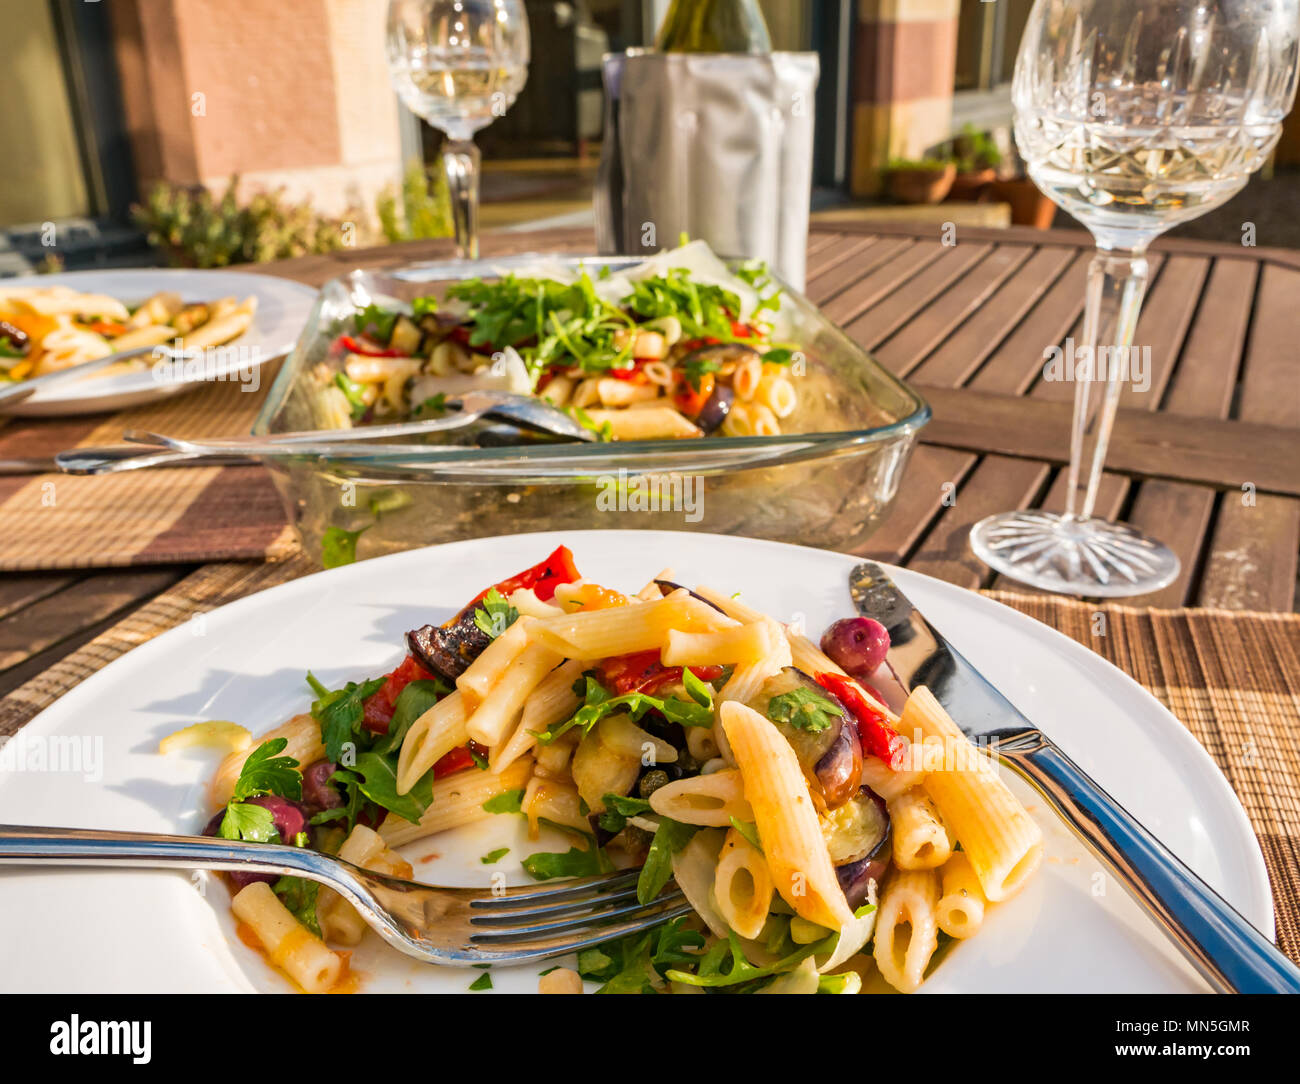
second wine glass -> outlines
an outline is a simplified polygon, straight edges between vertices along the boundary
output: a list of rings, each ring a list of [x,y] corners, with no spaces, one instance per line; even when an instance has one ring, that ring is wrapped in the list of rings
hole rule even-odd
[[[447,135],[442,158],[449,186],[459,258],[475,259],[478,255],[479,152],[473,135],[506,112],[526,83],[530,52],[528,24],[522,0],[389,0],[387,30],[387,58],[392,83],[401,100],[413,112]]]
[[[1035,185],[1093,232],[1098,251],[1089,269],[1082,339],[1070,352],[1075,394],[1066,512],[1060,515],[1035,510],[1004,513],[981,520],[970,532],[973,552],[997,572],[1044,590],[1105,597],[1136,595],[1160,589],[1176,579],[1180,563],[1170,548],[1130,527],[1092,515],[1124,378],[1132,371],[1135,331],[1148,278],[1147,247],[1160,233],[1218,207],[1242,189],[1275,145],[1296,93],[1299,0],[1037,0],[1023,35],[1012,90],[1016,139]]]

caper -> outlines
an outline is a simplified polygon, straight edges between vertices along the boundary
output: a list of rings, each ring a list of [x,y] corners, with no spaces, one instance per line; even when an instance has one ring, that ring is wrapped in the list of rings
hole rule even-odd
[[[654,791],[668,784],[670,780],[667,773],[659,768],[648,772],[640,779],[638,790],[641,798],[648,799]]]

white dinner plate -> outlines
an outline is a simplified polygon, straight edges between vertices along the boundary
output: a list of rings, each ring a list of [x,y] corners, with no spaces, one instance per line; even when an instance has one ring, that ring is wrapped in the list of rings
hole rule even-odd
[[[289,352],[306,322],[318,293],[313,287],[271,275],[221,270],[155,269],[84,271],[0,279],[0,287],[64,285],[81,292],[106,294],[134,306],[161,291],[174,291],[188,304],[234,296],[240,301],[253,294],[257,299],[257,310],[250,328],[228,345],[241,348],[229,356],[230,365],[215,365],[207,377],[218,380],[233,364],[237,369],[246,364],[263,365]],[[88,375],[85,379],[61,381],[41,390],[26,400],[4,408],[5,413],[33,416],[70,415],[119,410],[198,387],[202,380],[158,380],[152,371],[143,370],[109,376]]]
[[[235,719],[259,734],[308,707],[307,669],[330,687],[380,674],[401,659],[406,630],[451,616],[478,589],[537,562],[560,543],[569,545],[585,578],[633,592],[668,565],[685,584],[707,583],[788,622],[800,621],[813,634],[852,610],[845,578],[855,559],[827,552],[735,537],[656,531],[576,531],[468,541],[384,557],[290,582],[223,607],[138,647],[73,689],[23,729],[25,741],[45,744],[57,737],[103,743],[98,772],[0,772],[0,822],[194,833],[208,818],[203,789],[220,755],[198,750],[162,757],[158,739],[198,719]],[[1044,626],[982,596],[900,569],[896,582],[965,655],[1094,777],[1255,925],[1271,937],[1273,926],[1268,877],[1247,818],[1222,775],[1188,731],[1136,683],[1085,648]],[[167,871],[0,871],[0,989],[7,991],[285,991],[290,984],[235,938],[227,888],[214,876]],[[1018,787],[1045,833],[1047,858],[1022,894],[991,909],[984,931],[953,948],[922,989],[929,991],[1197,991],[1205,987],[1135,904],[1029,790]],[[566,849],[559,839],[528,843],[519,816],[504,816],[408,847],[419,880],[484,886],[495,869],[525,884],[518,860],[536,850]],[[480,972],[416,964],[369,935],[352,957],[366,991],[465,991]],[[538,966],[492,972],[496,990],[535,990]],[[502,845],[511,851],[497,866],[484,866],[479,857]]]

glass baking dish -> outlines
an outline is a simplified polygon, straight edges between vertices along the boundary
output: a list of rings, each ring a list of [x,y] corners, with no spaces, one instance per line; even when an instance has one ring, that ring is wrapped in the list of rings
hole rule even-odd
[[[373,457],[344,460],[307,457],[268,464],[306,553],[327,564],[350,557],[353,543],[358,559],[463,538],[558,529],[625,528],[679,529],[738,534],[841,550],[858,549],[889,511],[918,431],[930,418],[930,408],[911,388],[888,372],[797,292],[780,282],[783,291],[777,337],[798,344],[804,357],[794,370],[801,404],[791,421],[802,431],[776,435],[582,444],[536,443],[492,447],[501,427],[482,422],[428,437],[428,455],[406,443]],[[319,391],[343,362],[329,349],[349,318],[373,301],[382,304],[442,292],[452,280],[517,273],[542,260],[572,268],[626,270],[641,261],[628,257],[579,257],[529,254],[488,260],[429,263],[385,273],[355,271],[323,287],[306,327],[280,371],[254,424],[255,435],[329,427]]]

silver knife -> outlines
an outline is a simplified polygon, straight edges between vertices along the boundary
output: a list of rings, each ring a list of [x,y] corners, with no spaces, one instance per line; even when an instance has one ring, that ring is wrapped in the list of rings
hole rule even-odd
[[[925,684],[964,730],[988,743],[991,752],[1032,785],[1150,915],[1212,987],[1221,992],[1258,993],[1300,993],[1300,970],[1251,924],[1173,854],[1034,725],[935,630],[877,564],[865,561],[850,572],[850,592],[858,612],[881,622],[890,632],[889,662],[907,690]]]

